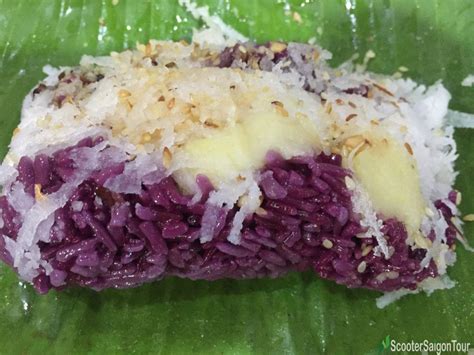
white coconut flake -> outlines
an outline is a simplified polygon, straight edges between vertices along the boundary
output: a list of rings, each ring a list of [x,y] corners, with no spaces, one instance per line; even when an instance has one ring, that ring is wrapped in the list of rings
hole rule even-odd
[[[222,207],[214,204],[207,203],[205,211],[203,215],[201,223],[200,236],[200,242],[205,243],[211,241],[213,237],[215,228],[216,226],[216,222],[221,212]]]
[[[451,96],[441,83],[437,81],[437,83],[429,87],[425,94],[421,98],[414,106],[414,109],[418,117],[426,117],[425,125],[431,129],[439,127],[442,127],[443,119],[446,115],[448,111],[448,106]]]
[[[242,175],[239,179],[233,182],[220,185],[216,190],[211,192],[208,200],[206,203],[206,210],[203,216],[200,241],[204,243],[212,239],[213,232],[216,219],[219,212],[222,208],[231,208],[241,197],[245,197],[245,202],[241,207],[234,217],[233,224],[228,240],[235,244],[240,243],[240,232],[243,221],[247,215],[255,211],[259,205],[259,199],[261,194],[258,185],[250,172]]]
[[[78,212],[82,211],[84,204],[82,201],[73,201],[71,204],[71,208],[74,212]]]
[[[227,238],[231,243],[236,244],[240,244],[241,236],[241,231],[245,217],[254,212],[260,205],[261,192],[257,183],[250,175],[246,179],[248,183],[246,194],[242,196],[244,201],[240,208],[234,217],[232,227],[229,234]]]
[[[84,104],[84,108],[88,113],[89,119],[93,120],[101,120],[108,115],[112,114],[116,110],[118,103],[118,89],[115,80],[103,79],[97,84],[96,89],[92,95],[86,100]]]
[[[374,250],[377,256],[383,253],[386,259],[390,258],[387,242],[384,237],[384,235],[381,231],[381,227],[383,226],[383,221],[378,218],[367,193],[356,179],[354,183],[353,193],[351,199],[353,206],[354,212],[359,214],[363,217],[360,221],[361,226],[367,228],[367,231],[361,234],[361,237],[370,238],[374,237],[378,244]]]
[[[24,185],[19,182],[15,182],[12,186],[7,196],[7,199],[9,203],[21,216],[25,216],[32,207],[35,202],[34,198],[29,194],[24,191]]]
[[[470,87],[474,85],[474,75],[472,74],[470,74],[464,78],[461,84],[461,85],[466,87]]]
[[[416,294],[423,290],[429,297],[435,290],[449,289],[455,286],[455,282],[450,279],[447,275],[443,275],[445,276],[434,278],[428,278],[422,281],[419,286],[416,290],[402,289],[386,293],[382,296],[376,299],[376,304],[378,308],[382,309],[394,302],[407,295],[412,294]]]
[[[242,42],[248,41],[248,38],[247,38],[227,24],[217,15],[210,15],[208,6],[198,7],[195,2],[188,0],[179,0],[179,4],[184,7],[195,19],[202,20],[207,25],[208,29],[194,30],[193,42],[208,45],[220,45],[222,46],[235,44],[237,41]]]
[[[53,67],[51,65],[47,65],[43,67],[43,71],[47,76],[47,78],[43,80],[43,83],[48,86],[50,86],[55,85],[58,81],[58,75],[61,73],[62,69]]]
[[[448,110],[448,113],[446,117],[446,125],[452,126],[458,128],[474,128],[474,114],[466,113],[452,110]]]
[[[45,274],[49,276],[53,271],[54,270],[50,263],[44,260],[41,260],[40,262],[41,268],[42,266],[45,271]]]
[[[154,156],[142,154],[139,155],[133,160],[126,163],[123,173],[109,179],[105,182],[104,186],[114,192],[132,194],[130,193],[139,194],[142,189],[143,176],[148,178],[146,180],[148,184],[150,181],[151,174],[158,176],[164,177],[163,168]],[[159,182],[159,180],[153,179],[153,183]]]
[[[52,229],[52,227],[55,221],[54,214],[50,214],[46,219],[39,223],[38,227],[36,231],[36,237],[37,237],[39,241],[47,242],[49,241],[51,236],[50,233]]]
[[[6,164],[2,164],[1,166],[0,164],[0,187],[3,186],[4,188],[6,187],[14,181],[18,174],[17,170],[11,166]]]
[[[40,237],[37,233],[38,227],[41,223],[49,218],[59,208],[63,207],[74,190],[82,180],[76,180],[77,184],[66,183],[55,193],[50,195],[48,199],[37,202],[30,210],[25,217],[22,225],[19,231],[15,247],[17,248],[14,258],[14,265],[18,270],[19,274],[27,281],[31,281],[33,277],[37,275],[36,267],[33,271],[28,265],[33,264],[37,265],[41,257],[37,247],[37,243]],[[28,259],[31,263],[28,264]],[[25,264],[25,258],[27,262]]]

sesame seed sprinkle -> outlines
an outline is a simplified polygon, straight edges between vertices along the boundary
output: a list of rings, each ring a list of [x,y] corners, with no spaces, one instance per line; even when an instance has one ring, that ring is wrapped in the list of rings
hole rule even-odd
[[[367,265],[368,264],[364,261],[363,261],[358,265],[357,270],[360,274],[361,273],[365,272]]]
[[[330,249],[334,246],[333,245],[332,241],[331,241],[327,239],[325,239],[322,244],[325,248]]]
[[[474,221],[474,214],[468,214],[464,216],[463,219],[463,220],[467,222],[470,222]]]

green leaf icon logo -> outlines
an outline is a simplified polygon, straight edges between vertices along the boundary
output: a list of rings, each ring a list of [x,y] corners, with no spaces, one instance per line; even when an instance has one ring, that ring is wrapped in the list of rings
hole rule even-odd
[[[389,349],[390,345],[390,337],[388,334],[382,342],[382,345],[385,350]]]

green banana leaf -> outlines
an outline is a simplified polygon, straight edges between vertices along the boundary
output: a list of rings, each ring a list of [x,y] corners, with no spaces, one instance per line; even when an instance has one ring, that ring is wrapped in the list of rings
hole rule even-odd
[[[0,352],[16,354],[120,353],[201,354],[257,354],[379,353],[390,340],[445,342],[453,339],[474,344],[474,286],[471,274],[474,268],[474,256],[458,247],[458,262],[448,273],[459,284],[454,289],[436,292],[430,297],[423,294],[408,296],[382,310],[376,309],[375,298],[380,294],[363,290],[351,290],[317,278],[312,273],[294,274],[275,280],[199,282],[171,279],[128,290],[110,290],[99,293],[81,288],[39,296],[5,267],[0,267]],[[320,44],[334,53],[334,66],[347,59],[356,52],[362,55],[370,48],[377,54],[369,69],[392,74],[402,65],[409,69],[407,75],[422,83],[430,84],[441,78],[453,95],[451,109],[474,113],[474,88],[461,87],[460,83],[467,74],[474,73],[474,2],[470,0],[294,0],[211,0],[204,2],[226,22],[247,36],[260,42],[272,39],[303,41],[315,37]],[[193,27],[202,25],[174,1],[92,0],[0,0],[0,156],[4,155],[13,130],[19,120],[22,97],[43,77],[41,69],[44,65],[75,65],[82,54],[99,55],[132,47],[151,38],[164,39],[190,38]],[[460,129],[455,133],[459,151],[457,188],[463,192],[462,212],[474,212],[474,184],[470,183],[474,170],[474,131]],[[474,243],[474,227],[465,225],[465,236]]]

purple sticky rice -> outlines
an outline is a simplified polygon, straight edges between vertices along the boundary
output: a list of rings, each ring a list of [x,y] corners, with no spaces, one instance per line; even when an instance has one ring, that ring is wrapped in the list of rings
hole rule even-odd
[[[328,155],[300,156],[287,160],[275,153],[270,153],[260,173],[259,186],[263,196],[261,207],[244,220],[239,246],[227,241],[238,206],[213,207],[211,229],[203,219],[204,212],[210,208],[206,203],[214,188],[207,177],[198,174],[196,181],[203,194],[199,202],[191,204],[192,196],[183,195],[171,176],[150,184],[142,184],[140,193],[131,194],[117,193],[106,188],[108,180],[124,173],[126,161],[114,163],[91,172],[75,190],[65,206],[56,211],[48,242],[38,242],[42,258],[52,266],[52,273],[38,267],[39,274],[32,282],[39,293],[76,285],[95,289],[132,287],[168,276],[210,280],[225,278],[241,279],[279,276],[291,271],[313,270],[318,276],[351,287],[359,287],[382,291],[393,291],[401,288],[414,289],[421,280],[439,275],[433,260],[427,267],[420,268],[426,253],[425,249],[412,249],[407,243],[407,232],[403,224],[395,219],[384,219],[382,228],[390,254],[388,259],[378,253],[376,238],[357,238],[366,231],[360,225],[360,217],[353,212],[351,193],[345,186],[345,177],[352,173],[341,167],[342,157],[336,154]],[[271,49],[271,42],[261,46],[247,41],[224,49],[217,58],[209,59],[206,65],[227,68],[245,65],[264,71],[270,71],[283,60],[282,72],[295,71],[305,78],[304,89],[319,96],[328,84],[318,76],[311,59],[319,56],[314,47],[292,43],[275,53]],[[24,156],[19,160],[17,182],[21,183],[26,193],[34,197],[39,187],[44,198],[60,190],[82,167],[76,165],[73,157],[82,148],[92,148],[103,142],[103,137],[88,137],[74,145],[49,155]],[[0,234],[0,259],[12,267],[14,261],[6,246],[6,238],[16,240],[21,226],[21,216],[8,201],[7,196],[0,196],[0,215],[3,222]],[[457,232],[450,207],[440,200],[434,203],[448,224],[445,234],[447,246],[453,247]],[[73,70],[59,74],[59,82],[69,82],[78,76],[84,87],[105,77],[101,74],[87,80]],[[364,84],[344,90],[345,94],[367,97],[371,87]],[[200,240],[202,228],[212,232],[212,240],[202,244]],[[54,91],[57,87],[40,84],[32,93],[33,97],[46,89]],[[66,96],[58,95],[53,103],[60,108]],[[454,203],[458,193],[453,191],[446,197]],[[434,241],[434,231],[427,236]]]
[[[242,279],[280,276],[289,272],[312,270],[319,276],[350,287],[359,287],[382,291],[390,291],[402,288],[415,289],[420,281],[438,274],[434,261],[421,270],[420,263],[426,253],[421,249],[413,249],[406,243],[407,233],[403,224],[395,219],[385,219],[383,229],[388,247],[394,252],[389,259],[375,253],[376,242],[374,238],[357,238],[364,230],[359,223],[360,217],[353,213],[350,191],[345,187],[344,179],[352,173],[341,167],[341,157],[335,154],[298,157],[286,160],[272,152],[261,170],[260,186],[263,196],[261,207],[245,219],[239,245],[232,245],[227,239],[238,206],[218,211],[212,240],[202,244],[199,239],[203,214],[206,209],[206,202],[213,188],[206,176],[198,175],[197,182],[202,191],[202,199],[191,205],[191,196],[184,196],[171,176],[154,184],[142,186],[140,194],[121,194],[110,191],[104,185],[107,180],[122,173],[125,162],[106,169],[95,171],[78,186],[65,206],[55,212],[55,220],[48,243],[39,242],[42,259],[48,261],[54,270],[48,275],[41,266],[39,274],[32,282],[39,293],[75,285],[96,289],[133,287],[168,276],[196,279],[213,280],[225,278]],[[76,145],[60,150],[49,156],[41,154],[32,158],[24,157],[19,161],[17,181],[23,182],[25,192],[34,196],[35,184],[39,184],[45,197],[59,189],[78,168],[70,157],[80,148],[96,146],[102,139],[87,138]],[[0,233],[15,241],[19,231],[18,214],[3,195],[0,199],[1,216],[4,222]],[[446,234],[448,246],[454,245],[456,231],[451,222],[451,210],[439,200],[436,205],[449,224]],[[0,258],[9,265],[13,264],[12,258],[6,249],[4,240],[0,238]],[[454,191],[448,198],[456,199]]]

